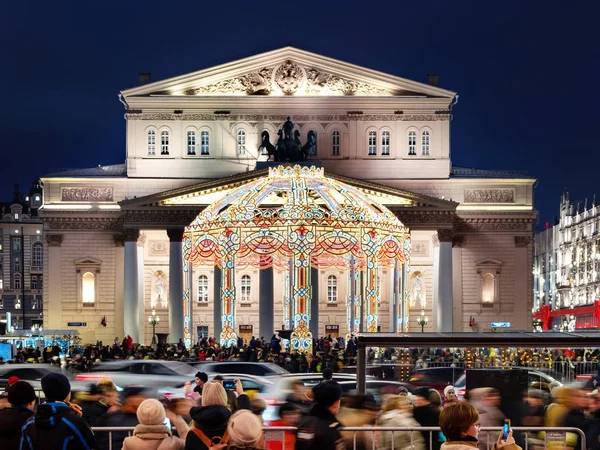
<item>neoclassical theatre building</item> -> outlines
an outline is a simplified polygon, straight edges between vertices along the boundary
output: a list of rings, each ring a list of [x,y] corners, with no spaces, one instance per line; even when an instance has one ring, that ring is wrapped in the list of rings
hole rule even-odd
[[[129,334],[138,342],[149,344],[153,333],[147,317],[154,311],[160,318],[156,333],[169,333],[169,342],[184,338],[194,341],[200,336],[266,336],[283,326],[297,329],[302,319],[314,335],[346,335],[352,326],[363,331],[419,331],[426,316],[425,331],[468,331],[472,328],[489,329],[492,322],[510,322],[512,329],[530,329],[532,320],[532,233],[537,214],[533,206],[534,179],[524,174],[453,167],[450,158],[450,127],[458,95],[435,85],[419,83],[288,47],[120,92],[126,112],[125,164],[64,171],[43,177],[44,201],[40,213],[44,226],[44,328],[52,329],[77,328],[85,342],[106,341]],[[465,152],[457,142],[453,154]]]

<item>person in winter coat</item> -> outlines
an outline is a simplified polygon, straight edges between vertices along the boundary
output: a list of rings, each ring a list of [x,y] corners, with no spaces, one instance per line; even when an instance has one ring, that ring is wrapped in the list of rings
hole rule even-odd
[[[211,441],[218,443],[223,436],[227,428],[228,422],[231,416],[231,412],[227,407],[227,394],[224,388],[221,384],[213,382],[208,382],[204,384],[201,398],[202,406],[191,408],[190,413],[193,420],[191,429],[187,436],[185,446],[185,450],[207,450],[208,446],[203,441],[201,437],[203,434]],[[235,378],[238,404],[239,409],[251,410],[251,405],[249,397],[244,393],[241,380]]]
[[[381,427],[419,427],[419,423],[414,418],[412,414],[412,409],[407,396],[395,395],[397,396],[390,396],[383,405],[383,411],[376,424]],[[411,432],[407,431],[395,432],[380,432],[377,436],[377,448],[381,450],[391,450],[393,448],[397,450],[425,450],[425,442],[421,432],[417,431]]]
[[[340,409],[336,417],[346,427],[371,427],[375,425],[379,411],[375,400],[371,394],[365,395],[351,395],[345,396],[342,400]],[[365,450],[373,448],[373,434],[370,432],[356,432],[356,437],[354,432],[341,432],[342,436],[346,443],[346,448],[354,448],[356,450]]]
[[[247,410],[239,410],[230,417],[227,428],[227,433],[229,437],[227,444],[233,446],[241,446],[248,450],[259,447],[263,437],[262,422],[257,415]]]
[[[416,390],[414,395],[415,399],[414,402],[415,406],[413,412],[414,419],[423,427],[435,427],[439,426],[439,420],[440,410],[430,403],[430,388],[426,387],[421,387]],[[425,432],[424,437],[426,449],[440,450],[440,442],[437,432]]]
[[[470,397],[471,403],[475,406],[478,411],[480,423],[482,427],[497,427],[503,425],[505,417],[499,407],[501,400],[499,392],[495,388],[486,387],[484,388],[477,388],[470,391]],[[497,432],[485,432],[481,437],[479,445],[480,450],[487,450],[488,443],[494,442],[497,437]]]
[[[441,445],[441,450],[475,450],[478,446],[478,439],[480,424],[478,411],[474,406],[466,402],[458,402],[443,409],[440,415],[439,424],[442,432],[447,440]],[[491,450],[523,450],[515,443],[511,430],[506,441],[501,440],[502,435],[501,433],[497,441],[493,446]]]
[[[165,411],[164,407],[158,400],[152,399],[147,399],[141,403],[137,411],[137,417],[140,423],[135,428],[133,432],[133,436],[128,437],[124,440],[122,450],[183,450],[185,447],[185,440],[189,429],[183,418],[169,411]],[[164,424],[166,417],[170,418],[171,423],[176,429],[179,437],[173,436],[170,429]]]
[[[41,383],[47,402],[39,406],[34,416],[28,420],[22,429],[22,438],[20,444],[20,450],[52,450],[61,449],[66,450],[83,449],[88,450],[97,448],[94,434],[89,426],[78,414],[73,409],[69,402],[71,396],[69,380],[63,375],[59,373],[50,373],[42,378]]]
[[[338,383],[334,381],[322,382],[313,387],[312,391],[316,404],[310,411],[309,416],[303,419],[300,424],[297,431],[296,446],[296,450],[345,450],[346,446],[338,428],[342,426],[337,420],[336,415],[340,408],[340,401],[342,390]]]
[[[34,409],[37,398],[33,387],[28,383],[24,381],[18,381],[7,388],[7,396],[10,407],[0,410],[0,447],[4,450],[15,450],[19,449],[21,437],[21,428],[34,414]]]

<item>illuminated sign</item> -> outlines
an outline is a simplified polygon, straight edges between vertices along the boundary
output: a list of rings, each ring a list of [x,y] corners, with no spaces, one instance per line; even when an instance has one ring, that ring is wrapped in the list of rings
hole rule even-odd
[[[492,328],[507,328],[511,327],[511,323],[509,322],[492,322],[491,325]]]

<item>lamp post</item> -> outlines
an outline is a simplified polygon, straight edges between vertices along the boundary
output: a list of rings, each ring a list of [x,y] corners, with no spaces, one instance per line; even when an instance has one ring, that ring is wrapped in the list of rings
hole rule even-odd
[[[152,327],[152,346],[155,350],[157,346],[157,343],[155,331],[156,326],[159,322],[160,321],[160,317],[156,315],[156,313],[155,309],[152,309],[152,313],[148,317],[148,321],[149,323]]]
[[[422,334],[424,331],[424,327],[428,322],[428,318],[425,314],[425,312],[426,311],[422,310],[420,315],[418,318],[417,323],[421,326],[422,330]]]

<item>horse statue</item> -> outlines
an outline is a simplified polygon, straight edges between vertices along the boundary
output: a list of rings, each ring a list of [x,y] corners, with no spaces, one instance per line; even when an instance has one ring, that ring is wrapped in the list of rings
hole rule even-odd
[[[277,153],[276,149],[274,145],[270,143],[270,136],[268,131],[264,130],[261,135],[261,143],[258,149],[261,154],[265,149],[268,155],[268,159],[266,160],[271,160],[271,157],[273,157],[273,160],[276,161],[278,160]]]
[[[317,156],[317,139],[316,132],[310,130],[307,135],[307,141],[302,149],[303,156],[305,160],[310,156]]]

